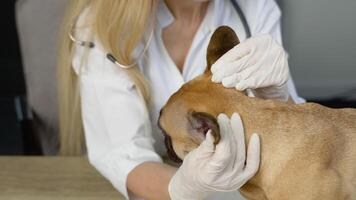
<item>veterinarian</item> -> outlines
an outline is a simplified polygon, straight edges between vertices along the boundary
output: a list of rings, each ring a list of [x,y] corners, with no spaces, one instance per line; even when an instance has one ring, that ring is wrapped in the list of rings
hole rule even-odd
[[[136,199],[202,199],[218,191],[233,191],[238,189],[257,172],[259,164],[259,140],[257,135],[251,136],[247,149],[247,154],[243,151],[232,151],[243,138],[243,127],[235,128],[241,121],[237,113],[230,118],[223,114],[219,115],[218,121],[223,139],[215,148],[209,133],[200,147],[189,154],[179,169],[163,163],[163,158],[166,152],[162,135],[157,126],[159,111],[171,94],[178,90],[184,83],[203,73],[206,66],[206,49],[211,35],[216,28],[224,24],[233,28],[242,42],[216,62],[212,68],[214,82],[241,90],[249,89],[249,95],[267,99],[276,99],[284,101],[304,102],[298,96],[288,70],[287,56],[282,47],[281,28],[281,13],[274,0],[206,0],[72,0],[65,19],[63,38],[61,45],[59,68],[60,126],[61,134],[61,154],[66,155],[78,155],[86,153],[92,165],[113,184],[115,188],[127,198]]]

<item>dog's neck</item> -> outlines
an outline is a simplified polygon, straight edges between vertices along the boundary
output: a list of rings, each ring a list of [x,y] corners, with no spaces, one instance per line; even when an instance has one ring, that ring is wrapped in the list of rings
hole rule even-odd
[[[281,130],[280,125],[285,123],[288,119],[284,115],[284,110],[291,106],[282,102],[270,100],[265,100],[246,96],[244,92],[238,91],[233,88],[229,89],[224,88],[221,84],[216,84],[211,82],[211,75],[206,74],[196,80],[209,89],[204,89],[212,94],[209,101],[211,102],[208,109],[210,113],[216,116],[221,113],[224,113],[230,116],[235,112],[239,113],[243,121],[245,132],[246,146],[252,133],[258,133],[261,139],[261,161],[260,172],[249,182],[255,186],[263,189],[271,187],[276,180],[273,180],[274,176],[272,175],[280,173],[277,171],[273,172],[271,169],[265,174],[265,169],[270,168],[278,170],[282,168],[275,167],[273,168],[269,166],[277,164],[273,162],[279,162],[270,159],[273,152],[276,153],[288,155],[290,151],[281,149],[278,145],[278,141],[288,139],[292,141],[299,136],[295,135],[288,131]]]

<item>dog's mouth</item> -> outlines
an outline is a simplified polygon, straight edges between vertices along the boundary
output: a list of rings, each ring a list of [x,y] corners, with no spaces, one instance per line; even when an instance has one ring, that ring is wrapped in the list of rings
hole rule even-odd
[[[164,142],[167,150],[167,154],[168,158],[174,162],[179,164],[182,163],[182,159],[179,158],[175,152],[173,148],[172,140],[171,138],[165,131],[162,127],[160,123],[159,124],[162,111],[161,109],[158,122],[158,126],[162,133],[164,137]]]
[[[182,160],[178,157],[173,148],[171,137],[165,133],[163,133],[165,138],[164,139],[165,144],[167,151],[168,158],[174,162],[178,163],[182,163]]]

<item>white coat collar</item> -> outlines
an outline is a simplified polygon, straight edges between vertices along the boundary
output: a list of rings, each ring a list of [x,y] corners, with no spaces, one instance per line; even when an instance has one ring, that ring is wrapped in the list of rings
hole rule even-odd
[[[221,4],[226,2],[220,2],[213,0],[211,0],[209,4],[207,12],[205,17],[201,25],[201,31],[204,33],[212,32],[216,29],[218,24],[220,24],[221,19],[220,17],[223,11],[222,10],[222,6]],[[174,21],[174,17],[164,1],[165,0],[159,0],[157,11],[157,28],[162,29],[170,25]],[[223,0],[221,1],[225,1],[227,0]]]
[[[172,23],[173,23],[174,19],[174,17],[170,10],[169,9],[164,1],[165,0],[159,0],[157,11],[157,24],[160,29],[162,29],[166,27]]]

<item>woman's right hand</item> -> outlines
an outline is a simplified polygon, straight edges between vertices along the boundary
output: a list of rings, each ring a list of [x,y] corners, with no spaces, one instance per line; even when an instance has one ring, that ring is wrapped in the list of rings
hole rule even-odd
[[[184,160],[182,165],[170,181],[168,188],[170,196],[172,200],[200,200],[205,198],[214,192],[223,191],[233,191],[237,190],[246,183],[249,179],[253,177],[258,170],[260,159],[260,143],[258,134],[253,134],[250,138],[246,157],[244,130],[240,116],[235,112],[230,119],[224,114],[218,115],[218,121],[220,128],[221,139],[215,148],[213,136],[208,132],[205,139],[198,148],[189,153]]]

